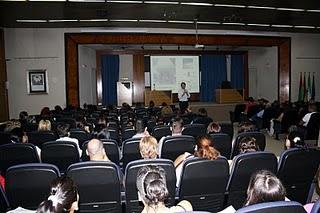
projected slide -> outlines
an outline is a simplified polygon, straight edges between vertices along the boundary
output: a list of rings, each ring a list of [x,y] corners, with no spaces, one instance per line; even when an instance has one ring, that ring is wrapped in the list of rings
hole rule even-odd
[[[150,56],[151,72],[151,89],[158,90],[172,90],[173,93],[177,93],[180,88],[180,82],[186,82],[187,88],[191,93],[195,93],[199,92],[199,56]]]

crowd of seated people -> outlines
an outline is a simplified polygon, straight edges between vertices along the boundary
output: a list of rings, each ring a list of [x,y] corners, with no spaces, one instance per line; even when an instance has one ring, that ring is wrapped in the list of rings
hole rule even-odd
[[[161,108],[152,106],[147,109],[142,106],[136,109],[131,108],[129,105],[125,104],[119,109],[109,105],[106,109],[99,109],[95,106],[85,106],[83,110],[70,107],[63,109],[57,107],[52,111],[46,107],[41,111],[37,131],[51,131],[58,136],[57,142],[62,141],[70,141],[76,143],[81,157],[82,147],[79,140],[75,138],[70,138],[70,132],[74,129],[81,130],[89,134],[93,139],[88,142],[85,152],[91,161],[111,161],[108,157],[108,151],[103,147],[102,139],[114,139],[110,130],[115,130],[119,134],[119,138],[115,138],[120,146],[123,141],[121,141],[121,134],[127,128],[131,128],[135,130],[135,134],[131,137],[139,140],[139,151],[142,159],[154,159],[158,158],[161,151],[162,143],[169,135],[165,135],[158,141],[148,130],[148,121],[152,118],[156,124],[167,125],[170,123],[171,136],[181,136],[184,129],[184,124],[195,123],[203,124],[205,130],[208,134],[221,132],[221,126],[208,117],[205,109],[199,110],[199,114],[194,114],[190,112],[182,114],[171,109],[171,113],[163,114]],[[137,186],[143,202],[145,206],[143,212],[165,212],[188,211],[192,210],[192,206],[186,200],[172,208],[165,207],[164,202],[167,195],[163,181],[166,178],[161,174],[161,169],[157,168],[156,171],[149,169],[154,176],[149,177],[157,177],[159,181],[153,185],[147,178],[147,171],[143,176],[142,181],[148,181],[142,188]],[[194,153],[182,153],[174,162],[177,183],[175,184],[178,188],[182,170],[182,166],[187,159],[195,157],[211,160],[215,160],[220,157],[220,153],[215,147],[214,142],[209,135],[202,135],[197,138]],[[251,137],[243,137],[238,144],[239,153],[241,154],[260,150],[255,138]],[[286,149],[296,147],[304,147],[303,141],[296,131],[290,131],[285,142]],[[29,119],[26,113],[22,113],[21,117],[13,129],[20,128],[22,133],[17,136],[20,142],[28,142],[25,132],[26,128],[21,127],[35,120]],[[244,132],[257,131],[256,126],[253,121],[248,120],[240,124],[238,133]],[[257,196],[252,197],[252,187],[249,194],[250,183],[249,185],[247,205],[254,204],[253,198],[257,198]],[[259,103],[254,103],[250,100],[245,113],[249,115],[250,107],[259,106]],[[71,128],[72,125],[59,119],[67,117],[73,120],[75,125]],[[261,104],[264,104],[265,108],[261,107],[264,112],[261,119],[267,111],[267,105],[262,100]],[[258,177],[266,176],[272,179],[273,175],[266,172]],[[279,117],[284,117],[284,111],[278,111]],[[155,190],[163,190],[161,195],[155,194]],[[305,122],[309,122],[305,116],[300,119]],[[146,188],[150,184],[150,194]],[[309,118],[315,112],[311,110]],[[309,109],[314,109],[311,104]],[[170,122],[166,122],[169,116]],[[71,211],[72,207],[67,208]],[[160,196],[158,199],[154,196]],[[280,184],[274,180],[278,185]],[[167,105],[165,107],[171,107]]]

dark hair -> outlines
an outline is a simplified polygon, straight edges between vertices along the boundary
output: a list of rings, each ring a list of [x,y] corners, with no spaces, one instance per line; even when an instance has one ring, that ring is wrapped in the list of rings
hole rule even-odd
[[[183,85],[187,85],[186,84],[185,82],[181,82],[181,86]]]
[[[138,171],[137,176],[137,188],[142,198],[145,202],[147,205],[156,206],[160,203],[165,201],[169,195],[169,194],[166,183],[166,177],[165,172],[163,168],[159,166],[150,166],[152,165],[143,167]]]
[[[305,142],[303,140],[303,136],[297,131],[291,131],[287,136],[287,140],[289,140],[290,144],[290,148],[300,147],[301,148],[305,147]],[[285,150],[286,148],[286,142],[288,141],[285,141]]]
[[[135,131],[138,133],[143,133],[145,129],[145,126],[143,120],[139,119],[137,121],[136,119],[135,126]]]
[[[205,116],[203,117],[207,116],[207,110],[204,108],[199,108],[198,112],[200,116]]]
[[[58,135],[60,136],[58,137],[64,137],[68,136],[69,130],[70,129],[70,125],[66,123],[63,123],[58,125],[56,130]]]
[[[274,174],[269,171],[263,170],[256,172],[255,174],[251,176],[247,191],[247,198],[245,204],[245,206],[261,203],[266,202],[280,201],[284,201],[285,199],[286,194],[285,189],[281,182]]]
[[[172,119],[171,122],[172,132],[175,133],[181,133],[183,126],[183,119],[179,117],[176,117]]]
[[[256,143],[256,139],[252,137],[244,137],[242,138],[241,138],[238,146],[239,150],[239,152],[240,154],[245,153],[257,151],[259,151],[259,148]]]
[[[27,120],[28,118],[28,113],[25,111],[21,111],[19,114],[19,119],[22,120]]]
[[[213,141],[210,135],[202,135],[197,138],[197,149],[194,154],[194,156],[207,159],[214,160],[218,158],[220,154],[213,146]]]
[[[251,132],[255,130],[255,125],[253,123],[249,122],[243,122],[239,124],[238,133],[247,132]]]
[[[314,112],[318,111],[317,110],[317,105],[314,103],[310,103],[308,106],[308,108],[312,110]]]
[[[76,186],[72,179],[68,177],[64,176],[65,177],[61,177],[57,178],[51,182],[50,187],[50,193],[48,198],[40,204],[36,212],[39,213],[56,213],[69,212],[72,205],[76,200],[77,202],[78,191]]]

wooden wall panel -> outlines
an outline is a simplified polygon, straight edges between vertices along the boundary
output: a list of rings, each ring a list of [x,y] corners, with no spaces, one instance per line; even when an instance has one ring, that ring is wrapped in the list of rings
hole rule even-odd
[[[7,78],[6,67],[5,53],[4,38],[4,33],[3,29],[0,29],[0,104],[0,121],[5,121],[9,119],[8,99],[8,95],[6,85]]]
[[[144,55],[142,54],[138,54],[140,55],[133,55],[133,102],[136,103],[140,103],[138,102],[144,103],[144,93],[145,89],[144,62]]]
[[[279,59],[278,68],[278,98],[280,102],[284,102],[290,100],[291,96],[290,86],[291,84],[291,40],[288,40],[280,45],[278,48],[278,55]]]

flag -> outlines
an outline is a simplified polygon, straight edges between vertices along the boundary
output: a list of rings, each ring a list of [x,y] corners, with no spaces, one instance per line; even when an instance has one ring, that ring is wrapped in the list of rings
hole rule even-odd
[[[303,101],[305,102],[309,101],[307,99],[307,95],[306,80],[306,76],[304,72],[303,86]]]
[[[311,84],[310,73],[309,71],[308,77],[307,88],[307,92],[306,90],[307,94],[307,100],[309,101],[311,99],[311,95],[312,91]]]
[[[315,100],[315,81],[314,72],[313,74],[312,86],[311,93],[311,99],[314,100]]]
[[[304,98],[303,91],[303,84],[302,86],[303,83],[302,78],[302,74],[300,71],[300,75],[299,90],[298,101],[303,101],[303,96]]]

